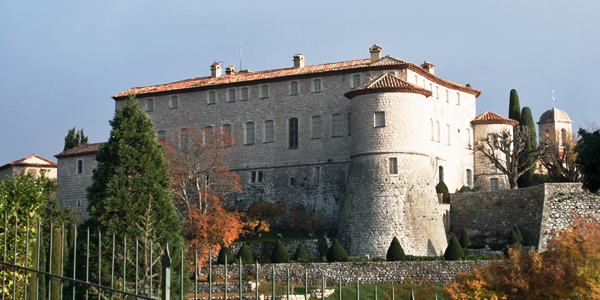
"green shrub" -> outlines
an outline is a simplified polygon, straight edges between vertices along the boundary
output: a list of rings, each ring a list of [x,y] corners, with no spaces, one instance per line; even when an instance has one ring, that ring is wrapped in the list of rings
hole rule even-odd
[[[303,262],[307,262],[309,259],[308,253],[306,249],[302,243],[300,243],[293,256],[293,260],[296,261]]]
[[[472,253],[469,249],[465,247],[464,249],[463,247],[463,252],[465,257],[469,256],[467,255],[472,255]]]
[[[452,261],[459,260],[465,256],[464,253],[463,249],[458,241],[455,236],[452,236],[452,237],[444,254],[444,256],[445,260]]]
[[[227,264],[231,264],[235,261],[235,257],[232,252],[228,247],[222,247],[218,254],[217,263],[220,264],[225,264],[225,255],[227,255]]]
[[[508,240],[507,245],[511,245],[520,244],[519,238],[514,229],[512,230],[511,231]]]
[[[290,260],[290,255],[280,240],[277,240],[276,244],[273,250],[271,257],[271,262],[274,263],[288,263]]]
[[[514,230],[517,237],[520,243],[524,242],[523,241],[523,238],[520,230],[518,226],[516,224],[515,227],[512,229]]]
[[[449,203],[450,201],[450,195],[449,190],[445,183],[442,181],[441,181],[436,185],[435,190],[436,188],[436,193],[441,194],[439,193],[443,194],[443,202],[445,203]]]
[[[364,262],[366,261],[365,257],[359,256],[350,256],[347,261],[350,262]]]
[[[467,186],[462,186],[460,190],[457,192],[462,193],[473,192],[475,191],[471,188]]]
[[[334,239],[334,241],[332,245],[327,251],[326,257],[328,262],[338,262],[347,261],[348,257],[348,255],[346,251],[341,245],[337,239]]]
[[[373,262],[382,262],[387,261],[383,258],[379,257],[374,257],[370,260]]]
[[[404,258],[405,254],[405,253],[398,240],[396,237],[394,237],[389,248],[388,249],[387,253],[386,258],[388,261],[400,261]]]
[[[243,244],[238,253],[238,258],[241,259],[242,263],[245,264],[252,264],[254,263],[254,259],[253,256],[246,243],[243,243]]]
[[[459,241],[462,248],[466,248],[470,246],[471,246],[471,242],[467,232],[466,229],[463,228],[462,232],[461,233]]]

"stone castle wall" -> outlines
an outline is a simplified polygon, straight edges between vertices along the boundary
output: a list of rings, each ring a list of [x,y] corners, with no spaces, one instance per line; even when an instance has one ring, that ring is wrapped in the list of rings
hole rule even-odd
[[[58,160],[57,177],[58,183],[60,187],[56,195],[61,208],[68,207],[73,208],[81,222],[89,219],[89,214],[87,210],[88,202],[86,188],[92,184],[92,170],[96,168],[96,154],[73,157],[62,158]],[[83,160],[83,173],[77,174],[77,160]]]

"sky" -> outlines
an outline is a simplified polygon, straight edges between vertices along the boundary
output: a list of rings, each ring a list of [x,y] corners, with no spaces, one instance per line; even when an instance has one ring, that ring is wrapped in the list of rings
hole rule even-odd
[[[307,65],[371,58],[367,49],[375,43],[383,48],[382,53],[419,65],[426,60],[436,65],[435,74],[444,79],[469,85],[483,92],[478,99],[477,114],[492,111],[507,117],[510,89],[518,90],[521,107],[530,106],[536,123],[544,111],[552,108],[554,94],[556,107],[567,112],[573,121],[574,130],[600,121],[600,95],[597,90],[600,77],[600,1],[521,1],[428,1],[334,1],[226,1],[124,1],[0,0],[0,132],[0,165],[34,154],[56,161],[53,156],[63,151],[64,138],[71,127],[83,128],[91,143],[107,141],[110,131],[109,120],[114,116],[114,101],[111,97],[132,87],[162,84],[210,74],[209,66],[215,61],[240,68],[240,42],[242,46],[242,68],[255,71],[292,67],[293,54],[304,53]]]

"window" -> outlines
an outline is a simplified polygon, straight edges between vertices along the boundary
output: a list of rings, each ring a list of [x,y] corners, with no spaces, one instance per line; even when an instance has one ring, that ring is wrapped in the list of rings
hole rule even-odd
[[[266,143],[270,143],[274,142],[274,122],[271,120],[266,120],[264,124],[264,142]]]
[[[427,80],[423,79],[423,88],[426,88],[426,81]]]
[[[263,181],[263,171],[251,171],[250,182],[251,183],[262,183]]]
[[[83,160],[79,159],[81,160],[77,160],[77,174],[83,174]]]
[[[472,188],[473,184],[472,170],[471,169],[467,169],[466,172],[466,180],[467,186]]]
[[[187,129],[184,128],[180,130],[179,135],[179,146],[180,150],[185,150],[187,149],[188,141],[188,136]]]
[[[212,144],[213,127],[211,126],[206,126],[204,129],[204,133],[203,144],[208,145]]]
[[[321,167],[319,166],[315,167],[314,168],[314,182],[315,184],[319,184],[321,181]]]
[[[565,146],[565,144],[567,141],[567,133],[565,129],[563,129],[565,128],[561,129],[561,137],[560,144],[561,146]]]
[[[289,185],[291,186],[295,186],[296,184],[295,177],[290,177],[289,180]]]
[[[439,86],[436,86],[436,98],[439,99]]]
[[[228,92],[228,102],[235,102],[236,100],[236,90],[234,89],[230,89]]]
[[[255,127],[253,122],[249,122],[245,124],[245,144],[254,144],[255,142]]]
[[[354,75],[353,74],[352,81],[352,87],[355,88],[360,86],[361,84],[361,76],[358,74]]]
[[[215,104],[216,102],[216,92],[214,91],[210,91],[209,94],[208,104]]]
[[[332,136],[335,137],[342,136],[342,114],[334,114],[332,117]]]
[[[244,101],[248,100],[249,95],[248,94],[248,88],[242,88],[241,91],[241,98],[240,100]]]
[[[269,94],[268,85],[262,85],[261,88],[261,98],[268,98],[269,96]]]
[[[81,205],[81,199],[77,199],[77,206],[80,207]]]
[[[230,124],[227,124],[223,125],[223,134],[227,136],[231,137],[232,127],[232,125]]]
[[[448,124],[446,125],[447,137],[447,145],[451,145],[451,136],[450,125]]]
[[[439,166],[438,169],[439,182],[444,182],[444,170],[443,166]]]
[[[164,131],[160,130],[162,131],[157,131],[157,139],[162,140],[166,139],[165,138],[165,131]]]
[[[351,136],[351,113],[349,113],[348,116],[348,136]]]
[[[461,104],[460,93],[457,92],[457,105],[460,105]]]
[[[431,136],[431,140],[434,141],[434,123],[433,119],[430,119]]]
[[[292,82],[291,81],[290,88],[290,94],[293,95],[297,95],[298,93],[298,82],[294,82],[296,81]]]
[[[391,157],[393,158],[389,158],[389,174],[398,174],[397,158],[395,157]]]
[[[446,90],[446,102],[449,103],[449,92],[450,91]]]
[[[419,86],[418,85],[418,77],[419,76],[415,75],[415,85]]]
[[[172,109],[178,108],[178,96],[172,96],[171,99],[171,108],[174,108]]]
[[[315,79],[313,82],[313,92],[317,93],[321,92],[321,80],[319,79]]]
[[[146,111],[153,111],[153,99],[147,99],[146,104]]]
[[[437,140],[435,141],[440,142],[440,123],[441,122],[437,121],[436,122],[437,127],[436,125],[437,135]]]
[[[470,128],[467,128],[465,133],[465,137],[468,149],[469,148],[473,147],[472,146],[471,139],[471,132]]]
[[[296,118],[293,118],[289,119],[289,148],[298,148],[298,119]]]
[[[488,139],[490,145],[493,150],[496,150],[497,146],[497,140],[495,140],[495,135],[492,133],[488,133],[487,137],[487,141]]]
[[[321,126],[322,122],[322,120],[321,116],[313,116],[312,119],[312,133],[311,138],[315,139],[317,138],[321,138],[322,132]]]
[[[498,178],[490,178],[490,185],[491,191],[498,191],[499,189],[499,182]]]
[[[430,83],[429,88],[430,91],[433,92],[433,88],[432,83]]]
[[[377,127],[384,127],[385,125],[385,113],[383,112],[375,112],[375,122],[374,126]]]

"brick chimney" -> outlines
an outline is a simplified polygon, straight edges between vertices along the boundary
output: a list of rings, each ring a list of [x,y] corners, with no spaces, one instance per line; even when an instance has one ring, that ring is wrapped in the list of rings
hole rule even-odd
[[[433,75],[434,75],[435,67],[433,64],[427,61],[425,61],[421,66],[421,68]]]
[[[295,54],[293,58],[294,64],[294,68],[301,68],[305,66],[305,57],[302,55],[304,54]]]
[[[211,65],[211,77],[213,78],[217,78],[221,76],[222,74],[222,68],[220,64],[219,63],[215,63]]]
[[[231,75],[236,73],[236,69],[235,66],[230,66],[226,68],[226,75]]]
[[[381,59],[381,53],[382,47],[379,46],[375,44],[373,46],[369,48],[371,55],[371,62],[374,62]]]

